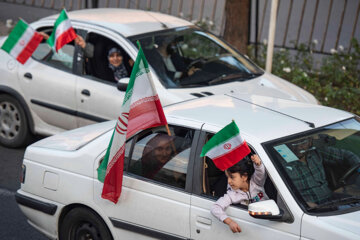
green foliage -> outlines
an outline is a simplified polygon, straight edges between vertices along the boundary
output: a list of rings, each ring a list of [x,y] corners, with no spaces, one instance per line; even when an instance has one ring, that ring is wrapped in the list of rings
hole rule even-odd
[[[315,62],[313,51],[316,43],[313,43],[309,46],[302,44],[297,47],[298,51],[291,51],[287,49],[280,49],[274,52],[272,69],[272,73],[293,83],[312,93],[317,99],[323,105],[341,109],[360,115],[360,46],[357,40],[353,38],[352,43],[352,50],[349,52],[341,47],[339,47],[339,51],[332,49],[332,54],[322,58],[322,63]],[[261,44],[258,48],[258,58],[255,62],[260,66],[264,68],[266,59],[266,52],[267,48],[266,44]],[[248,52],[251,59],[255,59],[255,50],[254,45],[250,45]]]

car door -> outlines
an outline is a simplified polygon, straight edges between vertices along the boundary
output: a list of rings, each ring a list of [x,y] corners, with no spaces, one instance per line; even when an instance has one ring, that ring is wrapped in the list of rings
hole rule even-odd
[[[73,63],[75,48],[73,42],[67,44],[57,53],[50,49],[49,45],[43,40],[27,63],[19,67],[18,75],[20,88],[23,93],[24,97],[29,104],[31,109],[35,115],[33,118],[40,121],[37,127],[41,128],[45,125],[50,125],[54,128],[49,128],[55,133],[63,129],[72,129],[77,127],[76,114],[76,106],[75,91],[77,78],[73,72]],[[53,26],[49,25],[36,28],[39,31],[43,31],[50,35]]]
[[[194,172],[194,176],[198,175],[200,177],[194,179],[194,193],[191,197],[191,211],[190,215],[191,239],[237,239],[241,238],[248,239],[300,239],[300,230],[301,216],[294,220],[294,216],[289,213],[287,207],[283,207],[287,215],[287,221],[273,221],[253,218],[248,214],[247,206],[243,205],[229,206],[226,211],[227,215],[239,224],[243,232],[234,234],[226,224],[221,222],[210,213],[211,208],[215,201],[226,192],[227,180],[222,171],[218,170],[209,158],[203,158],[199,157],[195,161]],[[265,190],[270,198],[276,200],[278,205],[286,206],[285,205],[281,195],[276,189],[270,178],[266,182]],[[202,132],[196,152],[195,156],[200,156],[201,151],[203,144],[215,133],[210,133]]]
[[[103,31],[89,28],[86,40],[87,44],[92,44],[93,48],[93,56],[89,57],[85,55],[81,55],[77,60],[82,62],[80,64],[83,69],[79,74],[76,87],[76,105],[79,117],[78,122],[79,126],[87,125],[95,122],[99,122],[116,118],[122,104],[126,88],[121,91],[117,89],[117,83],[113,77],[113,73],[109,66],[107,55],[107,51],[113,46],[122,50],[123,61],[127,68],[130,77],[131,70],[129,63],[129,58],[128,49],[122,40],[120,36],[116,35],[110,31]],[[121,80],[125,82],[129,80],[126,78]]]
[[[171,136],[168,135],[164,127],[146,130],[138,134],[126,143],[125,166],[126,171],[123,180],[123,186],[121,195],[119,201],[116,205],[109,201],[101,198],[101,194],[102,184],[98,181],[95,182],[95,201],[110,219],[115,227],[117,235],[119,239],[145,239],[149,238],[164,239],[190,239],[189,217],[190,213],[190,193],[192,185],[192,161],[194,145],[199,131],[183,127],[170,126]],[[154,164],[160,159],[155,152],[166,145],[168,150],[167,160],[158,165]]]

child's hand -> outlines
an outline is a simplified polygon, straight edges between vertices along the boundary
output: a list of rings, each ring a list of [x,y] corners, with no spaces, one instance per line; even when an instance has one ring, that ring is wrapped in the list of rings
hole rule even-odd
[[[254,164],[255,162],[255,165],[260,166],[261,165],[261,161],[258,155],[256,154],[255,154],[251,156],[251,160],[252,160]]]
[[[229,224],[229,227],[233,233],[238,233],[236,232],[240,233],[241,232],[241,228],[240,227],[236,222],[229,218],[227,218],[224,220],[224,224],[225,222],[228,226]]]

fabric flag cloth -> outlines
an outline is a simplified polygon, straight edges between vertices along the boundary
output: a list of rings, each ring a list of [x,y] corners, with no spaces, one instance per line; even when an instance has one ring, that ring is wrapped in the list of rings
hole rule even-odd
[[[223,171],[234,165],[248,155],[251,151],[247,144],[245,140],[241,137],[239,129],[234,121],[230,123],[213,136],[204,146],[202,150],[201,157],[206,156],[212,159],[217,168]]]
[[[12,56],[23,65],[27,61],[36,49],[42,40],[44,38],[32,28],[24,21],[20,19],[4,43],[1,48]]]
[[[72,41],[77,37],[77,35],[71,24],[70,20],[67,15],[65,9],[63,9],[60,14],[58,18],[56,19],[53,30],[51,35],[48,39],[47,42],[52,48],[56,50],[56,52],[63,47],[63,46]]]
[[[110,200],[116,204],[121,193],[123,173],[125,146],[126,140],[139,130],[164,125],[168,125],[158,96],[152,80],[148,65],[141,47],[139,47],[139,51],[131,74],[129,82],[118,119],[109,144],[105,157],[98,170],[98,179],[102,182],[104,182],[102,194],[102,198]]]

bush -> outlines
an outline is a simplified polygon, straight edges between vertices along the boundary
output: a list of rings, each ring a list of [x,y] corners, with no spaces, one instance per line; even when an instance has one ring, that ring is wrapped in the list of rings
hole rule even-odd
[[[272,73],[293,83],[312,93],[318,100],[321,104],[341,109],[360,115],[360,70],[359,66],[360,60],[360,46],[357,40],[353,38],[352,43],[353,49],[349,52],[340,46],[338,50],[331,49],[332,54],[323,57],[322,62],[319,67],[315,66],[319,65],[314,59],[313,49],[316,43],[313,43],[309,46],[302,44],[297,47],[298,51],[291,51],[287,49],[280,49],[274,52]],[[258,58],[255,62],[260,66],[264,68],[267,48],[266,44],[261,44],[258,48]],[[250,45],[248,53],[251,59],[255,59],[254,52],[254,45]]]

